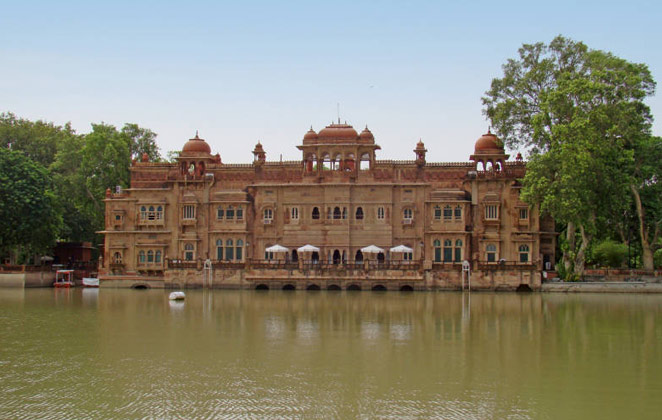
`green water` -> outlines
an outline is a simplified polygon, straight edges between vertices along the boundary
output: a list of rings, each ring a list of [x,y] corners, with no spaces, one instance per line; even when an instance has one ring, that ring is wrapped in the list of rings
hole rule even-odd
[[[0,419],[164,419],[277,418],[608,419],[662,419],[662,296],[447,293],[188,291],[185,303],[169,303],[167,291],[105,290],[0,290]]]

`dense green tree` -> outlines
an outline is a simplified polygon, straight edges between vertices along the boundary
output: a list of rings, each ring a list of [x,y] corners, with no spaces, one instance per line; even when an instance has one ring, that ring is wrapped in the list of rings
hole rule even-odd
[[[504,76],[493,81],[483,100],[485,112],[503,141],[511,148],[527,148],[530,154],[529,169],[524,180],[523,198],[552,216],[567,228],[563,260],[566,272],[576,275],[582,274],[587,246],[601,226],[623,222],[610,219],[629,208],[628,190],[632,183],[636,144],[650,131],[652,117],[643,99],[654,92],[655,84],[646,65],[630,63],[609,53],[590,49],[583,44],[559,36],[548,45],[541,43],[521,46],[518,59],[511,59],[503,66]]]
[[[130,179],[131,152],[128,138],[113,126],[102,123],[100,124],[92,124],[92,132],[85,136],[84,143],[80,156],[80,166],[76,176],[80,183],[78,187],[83,189],[87,199],[80,201],[80,207],[82,213],[91,218],[98,229],[104,228],[104,199],[106,189],[117,186],[128,187]]]
[[[137,124],[127,123],[121,128],[121,133],[128,138],[130,153],[132,159],[141,159],[145,152],[148,156],[150,161],[159,161],[160,159],[159,149],[155,141],[157,135],[151,130],[139,127]]]
[[[10,150],[0,146],[0,252],[4,253],[20,250],[26,252],[44,252],[53,246],[61,227],[61,214],[57,206],[57,202],[50,177],[48,172],[44,167],[28,158],[23,152]]]

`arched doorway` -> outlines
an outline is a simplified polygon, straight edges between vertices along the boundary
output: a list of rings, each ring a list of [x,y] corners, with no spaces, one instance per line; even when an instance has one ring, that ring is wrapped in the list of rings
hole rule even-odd
[[[341,291],[341,290],[340,286],[333,284],[331,286],[330,284],[327,288],[328,291]]]
[[[386,287],[384,285],[378,284],[376,285],[374,285],[371,290],[374,291],[387,291]]]
[[[399,290],[402,292],[413,292],[413,287],[409,285],[402,285]]]
[[[293,249],[291,253],[291,261],[294,262],[298,262],[298,254],[296,249]]]
[[[285,284],[282,288],[282,290],[287,291],[292,291],[296,290],[295,285],[291,284]]]
[[[361,287],[357,284],[350,284],[350,285],[346,287],[348,288],[345,290],[350,291],[360,291],[361,289]]]
[[[340,251],[336,249],[333,253],[333,263],[334,265],[338,265],[339,264],[341,260],[341,256]]]
[[[321,290],[320,286],[316,284],[311,284],[307,286],[306,290],[309,291],[317,291]]]
[[[311,259],[313,263],[318,263],[319,261],[319,253],[317,251],[313,251],[315,252],[312,252]]]
[[[269,290],[269,289],[268,285],[264,284],[258,284],[255,288],[255,290]]]
[[[146,290],[150,287],[144,284],[138,284],[133,286],[132,285],[132,289],[139,290]]]
[[[357,250],[356,254],[355,255],[355,262],[358,263],[363,263],[363,254],[361,250]]]
[[[385,259],[385,254],[383,252],[379,252],[377,256],[377,260],[379,264],[384,263]]]

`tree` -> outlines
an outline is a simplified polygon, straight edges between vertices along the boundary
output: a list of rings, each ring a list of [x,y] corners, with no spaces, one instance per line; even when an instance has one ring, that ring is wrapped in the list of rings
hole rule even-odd
[[[576,275],[582,275],[586,248],[605,219],[621,213],[629,204],[623,198],[631,182],[635,143],[650,131],[652,117],[643,99],[654,92],[655,84],[646,65],[630,63],[607,52],[588,49],[584,44],[558,36],[548,45],[541,43],[521,46],[518,60],[511,59],[503,66],[504,76],[493,80],[490,89],[483,98],[484,110],[496,131],[508,147],[529,149],[530,161],[524,181],[523,198],[532,205],[540,205],[542,211],[549,214],[566,227],[566,248],[563,256],[566,272]]]
[[[654,136],[644,136],[640,141],[634,142],[634,153],[633,172],[629,186],[633,197],[637,217],[642,250],[642,261],[644,269],[654,270],[654,257],[656,250],[662,248],[660,241],[662,226],[662,139]]]
[[[4,253],[21,250],[29,253],[43,252],[51,248],[54,244],[61,226],[61,216],[48,172],[44,167],[32,161],[22,152],[0,147],[0,252]]]
[[[80,167],[77,172],[80,183],[79,188],[83,188],[87,199],[81,202],[81,212],[94,221],[94,225],[100,230],[104,225],[104,202],[106,188],[117,186],[128,187],[130,179],[130,170],[131,158],[128,137],[119,132],[113,125],[99,124],[92,124],[93,131],[86,135],[80,157]]]
[[[129,146],[131,158],[140,160],[145,152],[151,161],[156,161],[160,160],[159,148],[156,144],[155,140],[157,136],[153,131],[140,127],[136,124],[130,123],[126,123],[121,130],[121,133],[127,137],[129,141]]]

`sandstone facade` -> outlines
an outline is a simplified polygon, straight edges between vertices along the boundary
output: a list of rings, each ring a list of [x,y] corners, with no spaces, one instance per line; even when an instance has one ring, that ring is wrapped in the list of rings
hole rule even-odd
[[[319,288],[404,289],[459,289],[471,279],[471,289],[513,289],[523,284],[539,290],[543,268],[553,266],[556,240],[553,221],[541,218],[537,209],[528,207],[520,198],[520,181],[527,167],[520,157],[511,162],[499,141],[491,132],[479,138],[469,161],[458,163],[427,163],[425,145],[417,143],[412,161],[376,160],[379,147],[367,127],[359,134],[350,125],[337,123],[305,134],[301,145],[302,159],[298,161],[274,162],[266,160],[266,152],[259,142],[253,151],[254,161],[248,164],[227,164],[198,136],[186,142],[176,163],[135,162],[131,169],[131,188],[107,193],[106,208],[105,249],[100,271],[101,287]],[[361,252],[370,244],[384,249],[383,253]],[[289,249],[285,252],[266,252],[267,248],[277,244]],[[306,243],[320,249],[315,252],[297,252]],[[390,252],[391,248],[403,244],[412,252]]]

